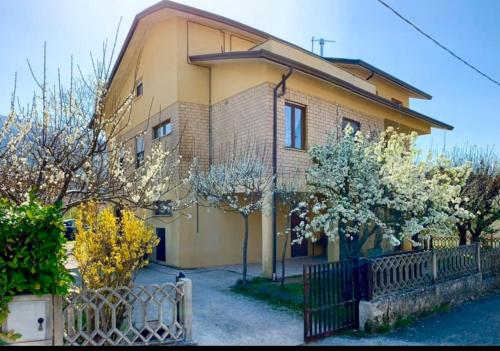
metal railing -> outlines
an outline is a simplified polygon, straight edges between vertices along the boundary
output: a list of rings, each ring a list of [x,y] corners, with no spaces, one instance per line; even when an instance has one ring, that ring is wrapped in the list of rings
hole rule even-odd
[[[433,254],[429,251],[422,252],[378,257],[371,260],[372,282],[373,296],[389,293],[396,291],[421,287],[427,285],[433,281],[432,266],[432,260]]]
[[[370,290],[367,295],[369,299],[390,293],[394,293],[430,286],[434,283],[457,278],[480,272],[486,275],[500,273],[500,248],[481,248],[481,244],[477,243],[470,245],[452,248],[427,250],[373,258],[368,260],[366,283]]]

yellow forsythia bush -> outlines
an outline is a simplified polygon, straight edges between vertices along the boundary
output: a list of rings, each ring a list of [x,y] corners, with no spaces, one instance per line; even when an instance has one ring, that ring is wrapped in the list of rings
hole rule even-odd
[[[91,289],[107,287],[129,286],[133,281],[133,275],[140,268],[148,264],[147,255],[151,254],[154,247],[158,244],[159,240],[154,233],[153,229],[146,225],[144,221],[136,217],[133,212],[127,209],[122,211],[121,218],[117,218],[111,208],[100,209],[96,203],[91,202],[82,205],[77,208],[75,216],[77,233],[74,254],[78,263],[84,286]]]

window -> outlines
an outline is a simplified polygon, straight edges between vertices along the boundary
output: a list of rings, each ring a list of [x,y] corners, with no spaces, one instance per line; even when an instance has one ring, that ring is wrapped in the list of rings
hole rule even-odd
[[[143,82],[141,81],[139,81],[136,87],[136,96],[139,97],[143,95]]]
[[[157,139],[162,137],[171,133],[172,130],[171,121],[169,120],[163,122],[157,126],[153,128],[153,139]]]
[[[354,132],[360,131],[361,127],[361,126],[360,122],[355,121],[347,118],[343,118],[342,121],[342,130],[344,131],[345,129],[348,125],[352,127],[350,128],[353,128]]]
[[[165,201],[159,201],[155,202],[155,216],[172,216],[172,203],[169,199]]]
[[[136,142],[136,168],[138,168],[143,165],[144,159],[144,136],[142,135],[138,136],[137,136],[135,140]]]
[[[285,147],[297,149],[305,149],[305,132],[304,128],[305,124],[305,109],[304,107],[288,103],[285,103]]]
[[[402,102],[401,101],[394,98],[391,98],[391,102],[397,105],[402,106]]]

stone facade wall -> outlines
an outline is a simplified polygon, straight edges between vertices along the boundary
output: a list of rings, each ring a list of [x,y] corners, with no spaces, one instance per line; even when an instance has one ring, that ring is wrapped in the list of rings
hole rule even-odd
[[[135,153],[135,137],[144,132],[144,142],[145,156],[150,155],[152,146],[156,143],[161,142],[168,149],[175,149],[178,154],[182,156],[181,172],[185,173],[190,165],[193,156],[197,156],[201,167],[206,168],[208,164],[208,106],[206,105],[183,102],[176,102],[160,111],[133,128],[129,129],[126,133],[122,135],[123,140],[127,140],[132,152]],[[170,118],[172,125],[172,132],[169,134],[157,140],[153,140],[153,128],[162,122]]]
[[[154,143],[160,142],[164,143],[166,147],[171,148],[175,147],[179,140],[179,103],[175,103],[153,114],[149,119],[145,117],[143,122],[127,130],[127,132],[122,135],[122,140],[126,140],[133,153],[135,153],[135,137],[144,132],[144,142],[145,156],[150,155],[151,149]],[[153,140],[153,128],[164,121],[170,119],[172,124],[172,133],[163,137],[158,140]]]
[[[341,127],[343,117],[359,122],[363,133],[371,133],[378,132],[384,129],[384,121],[383,117],[370,116],[350,109],[345,106],[327,101],[317,97],[308,95],[303,92],[287,89],[285,96],[279,99],[278,106],[278,159],[280,171],[287,172],[293,172],[298,169],[305,170],[310,164],[309,156],[306,150],[315,145],[320,145],[325,143],[330,134],[342,133]],[[290,102],[305,106],[306,111],[305,122],[305,133],[306,137],[305,150],[298,150],[285,148],[285,102]]]
[[[309,156],[306,150],[315,144],[323,144],[331,133],[341,133],[342,118],[348,118],[360,122],[362,133],[375,133],[384,129],[384,119],[380,116],[372,116],[360,113],[345,106],[335,103],[291,89],[287,89],[285,96],[278,99],[277,113],[278,121],[278,168],[280,172],[292,172],[305,170],[309,165]],[[254,142],[266,148],[266,156],[270,166],[272,157],[273,93],[274,84],[264,83],[215,104],[212,108],[212,127],[214,159],[217,163],[221,156],[227,155],[227,149],[235,144],[244,147]],[[301,105],[306,107],[305,126],[306,141],[304,150],[289,149],[285,147],[285,102],[290,102]]]
[[[228,155],[228,151],[236,145],[236,154],[246,149],[254,149],[258,146],[268,161],[270,167],[272,156],[272,131],[273,88],[271,84],[264,83],[244,91],[236,95],[212,105],[212,138],[213,156],[214,162],[218,162]]]
[[[360,329],[368,331],[376,330],[377,327],[385,325],[392,325],[398,320],[411,316],[416,316],[431,312],[437,308],[444,306],[451,306],[481,297],[500,288],[500,275],[492,276],[479,273],[435,284],[424,288],[416,289],[407,292],[388,295],[380,297],[371,301],[361,301],[359,305],[359,325]]]
[[[203,169],[207,169],[209,160],[209,132],[208,128],[209,110],[208,105],[190,103],[182,102],[178,102],[179,124],[180,148],[180,153],[182,156],[183,171],[186,171],[186,167],[189,167],[192,157],[196,156],[198,160],[198,165]]]

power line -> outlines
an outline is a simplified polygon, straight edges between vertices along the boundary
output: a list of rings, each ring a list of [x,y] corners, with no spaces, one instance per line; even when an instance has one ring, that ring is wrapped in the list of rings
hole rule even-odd
[[[376,0],[390,10],[397,16],[433,42],[447,52],[475,71],[495,84],[500,86],[500,82],[497,81],[481,71],[477,68],[460,57],[442,44],[440,43],[422,30],[419,27],[403,16],[390,6],[382,0]]]

